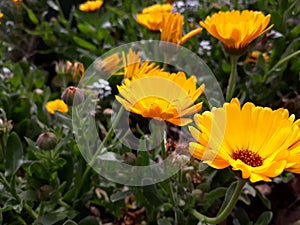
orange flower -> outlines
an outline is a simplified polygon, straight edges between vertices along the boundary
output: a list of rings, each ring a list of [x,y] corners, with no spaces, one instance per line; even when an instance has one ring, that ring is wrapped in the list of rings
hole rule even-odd
[[[151,30],[160,30],[162,21],[163,19],[163,15],[166,14],[170,13],[172,9],[172,5],[168,4],[156,4],[143,9],[143,10],[141,14],[137,14],[137,18],[136,18],[138,23],[146,27]]]
[[[231,54],[238,55],[242,54],[251,43],[258,37],[272,28],[274,24],[268,26],[270,19],[270,15],[265,16],[262,12],[248,10],[244,10],[241,12],[237,10],[235,10],[228,12],[223,12],[221,11],[210,16],[209,15],[203,23],[201,20],[200,25],[203,27],[213,36],[222,42],[223,45],[227,52]]]
[[[101,0],[97,0],[93,1],[88,1],[79,5],[79,10],[86,12],[94,11],[100,9],[103,3],[103,1]]]
[[[294,172],[300,172],[300,159],[299,155],[300,149],[293,146],[290,150],[298,157],[290,157],[289,148],[294,142],[299,144],[300,134],[300,129],[294,121],[295,115],[289,116],[288,110],[284,109],[272,110],[272,108],[255,106],[253,103],[247,102],[241,107],[239,100],[235,98],[229,103],[225,103],[223,107],[219,108],[214,108],[201,114],[196,114],[194,117],[196,127],[189,127],[191,133],[196,142],[191,142],[189,146],[189,150],[194,157],[205,162],[212,167],[218,169],[223,169],[230,166],[232,169],[241,171],[243,179],[250,179],[251,182],[264,181],[269,181],[282,173],[284,169]]]
[[[94,69],[95,67],[96,71],[101,73],[102,74],[107,76],[112,74],[113,73],[118,69],[120,65],[119,64],[121,63],[121,59],[118,53],[115,53],[103,59],[97,59],[94,64]]]
[[[249,63],[250,62],[255,63],[257,62],[260,55],[262,55],[264,59],[265,62],[268,62],[269,60],[269,55],[268,57],[267,53],[262,53],[259,51],[253,51],[251,52],[250,52],[245,60],[245,63]]]
[[[161,39],[162,41],[171,42],[180,45],[184,44],[185,42],[194,36],[202,31],[202,28],[197,28],[193,30],[184,36],[182,36],[182,29],[184,22],[184,17],[178,13],[168,13],[170,14],[165,14],[163,15],[163,19],[160,31],[161,31]]]
[[[298,134],[298,139],[289,147],[290,156],[289,156],[286,168],[287,171],[300,174],[300,138]],[[298,133],[300,132],[300,119],[298,119],[295,123],[297,126],[296,130],[298,127]]]
[[[185,117],[200,111],[202,107],[202,102],[194,104],[197,99],[204,92],[204,84],[198,88],[196,86],[196,80],[193,76],[189,78],[182,72],[172,74],[163,71],[149,75],[145,75],[141,78],[132,80],[126,79],[122,85],[117,87],[121,96],[116,96],[116,98],[124,107],[128,111],[141,115],[146,118],[152,118],[158,120],[164,120],[179,126],[183,126],[191,122],[191,119]]]
[[[146,61],[141,64],[140,52],[135,52],[131,49],[129,49],[129,51],[126,56],[124,52],[122,52],[123,63],[124,67],[124,73],[120,73],[117,75],[124,75],[124,78],[131,80],[135,79],[140,78],[147,75],[152,74],[163,71],[164,70],[158,67],[155,63],[151,63],[148,61]]]
[[[67,113],[68,111],[68,107],[63,100],[59,99],[58,99],[51,101],[47,102],[45,106],[47,110],[50,114],[55,114],[55,111],[59,111],[63,113]]]

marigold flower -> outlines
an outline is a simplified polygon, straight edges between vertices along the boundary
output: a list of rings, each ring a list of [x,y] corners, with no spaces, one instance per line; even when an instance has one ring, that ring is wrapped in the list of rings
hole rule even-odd
[[[171,12],[172,8],[172,5],[170,4],[154,4],[154,5],[147,7],[142,10],[142,13],[148,13],[163,12]]]
[[[20,0],[12,0],[13,3],[18,4],[20,4],[24,1]]]
[[[171,13],[167,14],[164,14],[162,23],[160,31],[161,31],[161,39],[162,41],[171,42],[180,45],[184,44],[185,42],[194,36],[202,31],[202,28],[197,28],[193,30],[184,36],[182,36],[182,29],[184,22],[184,17],[178,13]]]
[[[258,37],[272,28],[274,24],[268,26],[270,19],[270,15],[265,16],[262,12],[255,11],[249,10],[237,11],[239,10],[234,10],[229,12],[219,12],[207,17],[205,21],[201,21],[200,24],[203,27],[214,37],[221,41],[226,51],[231,54],[238,55],[242,54],[249,45],[252,42]]]
[[[264,59],[265,62],[268,62],[269,60],[269,55],[268,57],[267,53],[262,53],[259,51],[253,51],[249,53],[246,58],[244,62],[247,63],[257,63],[259,56],[262,55]]]
[[[161,72],[149,75],[148,75],[141,78],[132,80],[126,79],[123,85],[117,87],[121,96],[116,96],[116,98],[124,107],[128,111],[141,115],[146,118],[152,118],[158,120],[164,120],[179,126],[183,126],[193,121],[189,118],[185,117],[201,110],[202,106],[202,102],[195,104],[194,103],[203,92],[204,90],[204,85],[203,85],[196,89],[196,80],[193,76],[189,78],[182,72],[175,73],[171,74],[167,72]]]
[[[275,177],[281,174],[286,167],[289,156],[288,148],[299,139],[299,128],[294,122],[294,115],[289,116],[288,110],[282,108],[277,110],[273,110],[267,107],[257,107],[252,103],[248,102],[241,108],[239,100],[235,98],[229,103],[225,103],[222,108],[214,108],[210,111],[206,111],[202,115],[197,114],[193,117],[197,128],[190,126],[189,128],[193,138],[198,142],[190,142],[189,147],[190,153],[196,158],[203,161],[212,167],[218,169],[222,169],[231,166],[233,170],[241,170],[243,179],[250,179],[251,182],[264,181],[271,181],[271,178]]]
[[[126,78],[130,80],[138,78],[140,78],[147,75],[163,71],[161,68],[154,63],[150,63],[149,61],[146,61],[141,64],[140,52],[135,52],[131,49],[129,49],[129,51],[126,55],[123,51],[122,54],[124,69],[124,73],[120,73],[120,75],[124,75],[124,78]]]
[[[59,111],[63,113],[67,113],[68,111],[68,107],[63,100],[59,99],[58,99],[51,101],[47,102],[45,106],[47,110],[50,114],[55,114],[55,111]]]
[[[120,67],[121,59],[118,53],[115,53],[103,59],[97,59],[94,64],[94,68],[99,72],[102,74],[107,75],[107,76],[110,75],[116,71]]]
[[[291,145],[288,150],[289,150],[290,154],[288,159],[286,169],[287,171],[300,174],[300,136],[296,141],[296,142]],[[295,123],[298,127],[299,129],[297,130],[300,130],[300,119],[298,119]]]
[[[146,27],[151,30],[160,30],[162,21],[163,19],[163,15],[167,13],[170,13],[172,9],[172,5],[170,4],[156,4],[143,9],[143,10],[141,14],[137,14],[137,18],[136,19],[138,23]]]
[[[96,0],[94,1],[88,1],[79,5],[79,10],[86,12],[95,11],[101,8],[101,7],[103,3],[103,1],[101,0]]]

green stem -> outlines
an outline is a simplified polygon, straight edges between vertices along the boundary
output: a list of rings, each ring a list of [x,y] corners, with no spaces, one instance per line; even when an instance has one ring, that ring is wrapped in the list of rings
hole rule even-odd
[[[4,136],[4,134],[0,135],[0,159],[4,159],[6,154],[5,151],[6,153],[5,149]]]
[[[38,214],[34,211],[32,209],[28,204],[24,203],[23,206],[27,212],[32,218],[37,219],[38,218]]]
[[[202,222],[205,222],[211,224],[216,224],[220,223],[226,219],[231,212],[234,207],[235,206],[239,196],[245,183],[245,180],[241,179],[238,179],[236,188],[235,189],[234,193],[230,201],[229,201],[227,205],[222,212],[218,212],[220,213],[215,217],[208,217],[200,213],[194,209],[193,209],[189,212]]]
[[[61,206],[66,208],[69,209],[72,207],[69,205],[61,199],[59,199],[58,202],[59,206],[60,204]]]
[[[231,67],[231,71],[227,88],[226,99],[227,102],[229,102],[233,96],[235,88],[237,73],[237,64],[239,57],[238,55],[231,55],[230,57]]]
[[[82,188],[83,184],[85,184],[87,178],[90,172],[90,171],[97,159],[98,154],[100,154],[100,153],[107,142],[112,134],[117,123],[119,123],[120,118],[123,113],[124,109],[125,108],[121,107],[113,123],[99,147],[94,155],[94,156],[87,166],[84,172],[80,183],[79,184],[78,189],[77,187],[74,197],[75,200],[77,198]]]
[[[289,60],[294,57],[300,54],[300,50],[299,50],[295,52],[282,59],[276,64],[266,73],[264,77],[264,81],[266,81],[269,77],[276,69]]]
[[[161,145],[161,151],[163,161],[167,156],[166,155],[165,143],[164,140],[162,140]]]

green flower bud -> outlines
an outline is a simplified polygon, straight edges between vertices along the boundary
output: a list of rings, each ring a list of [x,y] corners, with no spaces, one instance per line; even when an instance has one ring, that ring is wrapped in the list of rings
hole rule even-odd
[[[53,191],[53,188],[49,185],[45,185],[41,186],[37,192],[38,198],[42,201],[46,201],[50,200],[50,196],[52,191]]]
[[[73,86],[68,86],[63,92],[61,96],[61,99],[69,106],[75,106],[81,104],[84,100],[84,95],[82,91],[78,88]]]
[[[36,145],[41,149],[45,150],[49,150],[54,149],[58,142],[57,138],[55,134],[50,132],[47,132],[40,134],[36,142]]]
[[[125,163],[131,165],[135,165],[136,161],[136,155],[130,152],[127,152],[123,154],[122,157]]]

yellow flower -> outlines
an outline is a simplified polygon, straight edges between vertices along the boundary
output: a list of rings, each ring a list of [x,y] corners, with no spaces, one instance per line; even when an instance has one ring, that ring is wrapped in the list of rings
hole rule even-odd
[[[58,99],[51,101],[47,102],[45,106],[47,110],[50,114],[54,114],[56,112],[54,111],[59,111],[63,113],[67,113],[68,111],[68,107],[64,102],[64,101],[60,99]]]
[[[164,12],[171,12],[172,8],[172,5],[170,4],[157,4],[150,6],[143,9],[142,12],[142,13],[146,14],[147,13]]]
[[[135,53],[132,49],[129,49],[129,51],[125,57],[125,52],[122,52],[123,63],[124,67],[124,73],[120,74],[125,76],[124,77],[130,80],[138,78],[154,73],[160,72],[163,70],[154,64],[156,63],[151,63],[148,61],[146,61],[141,64],[140,52]]]
[[[190,142],[189,147],[190,153],[196,158],[203,161],[212,167],[218,169],[222,169],[231,166],[233,170],[240,170],[242,174],[243,179],[250,179],[251,182],[264,181],[271,181],[271,178],[275,177],[281,174],[286,167],[289,154],[288,148],[299,139],[299,128],[294,122],[294,115],[289,116],[288,110],[282,108],[277,110],[273,110],[267,107],[258,107],[253,104],[248,102],[241,108],[239,100],[235,98],[229,103],[225,103],[222,108],[214,108],[210,111],[206,111],[202,115],[196,114],[194,120],[197,128],[190,126],[189,128],[193,138],[198,142]]]
[[[96,0],[94,1],[88,1],[79,5],[79,9],[82,11],[87,12],[94,11],[100,9],[103,3],[103,1],[101,0]]]
[[[143,10],[141,14],[137,14],[137,18],[136,19],[138,23],[146,27],[151,30],[160,30],[163,18],[163,15],[167,13],[170,13],[172,9],[172,5],[170,4],[156,4],[143,9]]]
[[[85,70],[84,65],[82,63],[78,62],[74,62],[73,64],[72,73],[72,79],[74,82],[78,82],[79,81],[83,78]]]
[[[289,147],[290,156],[289,156],[286,168],[287,171],[300,174],[300,134],[297,140]],[[298,132],[300,133],[300,123],[300,119],[299,119],[294,123],[296,124],[298,128]]]
[[[185,42],[194,36],[202,31],[202,28],[197,28],[193,30],[184,36],[182,36],[182,29],[184,22],[184,17],[178,13],[168,13],[170,14],[165,14],[163,15],[163,19],[160,31],[161,31],[161,39],[162,41],[171,42],[180,45],[184,44]]]
[[[195,104],[194,103],[203,92],[204,90],[204,84],[198,88],[196,86],[196,80],[193,76],[189,78],[182,72],[175,73],[171,74],[167,72],[161,72],[150,75],[144,76],[142,78],[131,81],[125,78],[125,82],[120,86],[118,88],[120,96],[116,96],[116,98],[124,107],[128,111],[141,115],[146,118],[152,118],[158,120],[164,120],[179,126],[183,126],[193,121],[189,118],[185,117],[201,110],[202,106],[202,102]]]
[[[270,15],[265,16],[262,12],[245,10],[241,12],[237,10],[235,10],[228,12],[219,12],[207,17],[205,21],[199,24],[206,29],[210,34],[216,38],[221,41],[224,47],[228,53],[238,55],[242,54],[248,46],[253,41],[262,34],[271,29],[273,25],[268,26],[270,19]]]
[[[250,52],[247,56],[247,57],[244,62],[247,63],[252,62],[250,63],[255,63],[257,62],[260,55],[262,55],[264,59],[265,62],[268,62],[269,60],[269,55],[268,57],[267,53],[262,53],[259,51],[254,51]]]
[[[2,13],[0,13],[0,19],[5,15]]]
[[[118,53],[115,53],[103,59],[97,59],[94,65],[94,68],[101,73],[108,76],[115,72],[120,67],[121,59]]]

